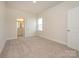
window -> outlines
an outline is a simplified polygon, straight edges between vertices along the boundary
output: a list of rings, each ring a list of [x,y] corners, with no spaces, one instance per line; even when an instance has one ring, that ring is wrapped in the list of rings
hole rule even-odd
[[[38,19],[38,31],[42,31],[43,29],[43,21],[42,17]]]

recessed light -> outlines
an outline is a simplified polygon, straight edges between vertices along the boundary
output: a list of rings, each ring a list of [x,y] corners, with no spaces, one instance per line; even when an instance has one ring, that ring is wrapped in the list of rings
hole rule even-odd
[[[33,3],[36,3],[36,0],[33,0]]]

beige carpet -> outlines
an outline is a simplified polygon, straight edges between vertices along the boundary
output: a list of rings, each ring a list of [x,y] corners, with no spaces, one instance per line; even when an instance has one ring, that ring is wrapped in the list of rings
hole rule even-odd
[[[79,57],[78,52],[72,49],[60,44],[50,40],[38,37],[29,37],[31,38],[27,38],[25,39],[21,38],[14,40],[9,40],[7,41],[2,53],[1,52],[1,56],[0,57],[15,58],[37,58],[35,57],[42,58],[48,58],[46,57],[50,58],[55,57],[53,58],[57,57],[55,58],[62,57]]]

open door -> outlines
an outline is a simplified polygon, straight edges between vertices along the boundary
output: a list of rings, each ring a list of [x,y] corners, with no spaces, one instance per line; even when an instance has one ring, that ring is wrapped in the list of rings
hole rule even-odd
[[[18,18],[17,21],[17,38],[24,38],[25,36],[25,29],[24,22],[25,24],[24,19],[25,18],[20,17],[22,18]]]
[[[70,10],[69,9],[68,16],[68,21],[67,19],[68,23],[67,25],[69,26],[67,26],[68,28],[67,32],[68,38],[67,36],[68,40],[68,46],[77,50],[79,50],[79,6],[78,8],[74,8]]]

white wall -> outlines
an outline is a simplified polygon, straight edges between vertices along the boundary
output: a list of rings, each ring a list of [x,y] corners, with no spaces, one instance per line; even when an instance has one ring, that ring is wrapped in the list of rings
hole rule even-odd
[[[7,13],[5,14],[7,15],[6,19],[7,17],[6,22],[6,26],[7,24],[6,29],[7,27],[6,38],[9,39],[16,39],[17,38],[17,34],[15,33],[17,33],[16,24],[16,19],[17,19],[21,16],[23,16],[25,20],[25,37],[30,36],[32,32],[34,35],[35,31],[35,23],[34,23],[36,19],[33,19],[36,17],[31,14],[26,13],[22,11],[9,8],[7,8]],[[30,24],[30,25],[29,26],[29,24]]]
[[[26,23],[26,29],[25,33],[26,37],[33,36],[37,35],[36,34],[36,20],[35,16],[31,15],[29,15],[25,23]]]
[[[43,24],[43,31],[42,32],[38,32],[38,36],[39,36],[50,39],[51,40],[53,40],[63,44],[66,44],[67,42],[67,31],[66,33],[67,27],[67,14],[68,10],[72,8],[77,7],[79,6],[79,2],[64,2],[54,7],[52,7],[49,9],[45,11],[41,14],[38,16],[42,16],[43,18],[44,23]]]
[[[5,44],[6,39],[5,36],[5,29],[6,31],[5,26],[5,2],[0,2],[0,54]]]

